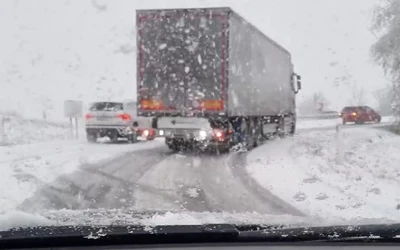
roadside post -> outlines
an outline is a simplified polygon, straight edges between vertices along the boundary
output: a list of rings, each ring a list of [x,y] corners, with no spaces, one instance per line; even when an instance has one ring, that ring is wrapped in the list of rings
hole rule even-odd
[[[82,101],[70,100],[65,100],[64,103],[64,116],[68,118],[69,118],[70,123],[71,135],[71,139],[79,139],[79,128],[78,119],[83,117],[83,105]]]

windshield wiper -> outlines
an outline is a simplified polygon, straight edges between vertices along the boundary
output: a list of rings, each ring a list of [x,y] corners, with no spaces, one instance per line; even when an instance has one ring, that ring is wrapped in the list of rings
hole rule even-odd
[[[63,226],[26,228],[0,232],[0,249],[7,248],[36,247],[55,247],[78,246],[103,245],[136,244],[138,245],[145,244],[191,243],[203,243],[208,242],[212,243],[219,242],[231,242],[238,238],[239,232],[234,225],[226,224],[210,224],[208,225],[196,225],[156,226],[154,227],[146,226]]]
[[[238,226],[227,224],[210,224],[206,225],[195,225],[157,226],[153,227],[145,226],[73,226],[51,227],[41,227],[25,229],[15,229],[8,231],[0,232],[0,248],[41,247],[57,247],[76,246],[132,244],[136,245],[151,244],[173,244],[196,243],[238,243],[253,242],[276,243],[309,243],[344,242],[374,242],[379,243],[383,242],[400,243],[400,224],[349,226],[341,226],[298,228],[285,228],[281,226],[273,226],[251,225]]]

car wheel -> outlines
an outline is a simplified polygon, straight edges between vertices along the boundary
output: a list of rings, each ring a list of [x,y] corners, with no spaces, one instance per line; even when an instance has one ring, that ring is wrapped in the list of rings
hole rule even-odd
[[[108,136],[111,142],[113,143],[117,143],[118,141],[118,136],[119,136],[117,132],[115,131],[114,131],[110,133],[109,132]]]
[[[375,118],[374,122],[376,123],[380,123],[381,121],[381,117],[376,117],[378,118]]]
[[[94,134],[87,134],[87,141],[91,143],[96,143],[97,141],[97,136]]]
[[[343,125],[346,125],[346,120],[343,119],[342,122]]]

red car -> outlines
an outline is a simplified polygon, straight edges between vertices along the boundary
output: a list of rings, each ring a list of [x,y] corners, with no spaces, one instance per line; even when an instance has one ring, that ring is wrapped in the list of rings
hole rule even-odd
[[[379,123],[381,120],[381,116],[373,109],[367,106],[349,106],[344,108],[340,114],[341,119],[342,117],[343,124],[345,124],[348,122],[353,122],[357,124],[362,124],[366,122],[372,122]]]

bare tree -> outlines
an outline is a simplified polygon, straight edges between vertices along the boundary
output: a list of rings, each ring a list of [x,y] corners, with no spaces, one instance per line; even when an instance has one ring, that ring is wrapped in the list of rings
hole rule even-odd
[[[377,6],[374,12],[374,16],[373,25],[371,31],[378,39],[374,45],[371,48],[372,55],[374,59],[384,70],[385,74],[391,77],[393,84],[392,88],[393,98],[392,106],[394,114],[398,118],[400,118],[400,1],[396,0],[384,0],[381,5]]]
[[[383,88],[374,92],[373,95],[378,105],[378,112],[382,114],[380,115],[388,115],[392,114],[392,108],[393,94],[392,89],[389,85],[388,87]]]

